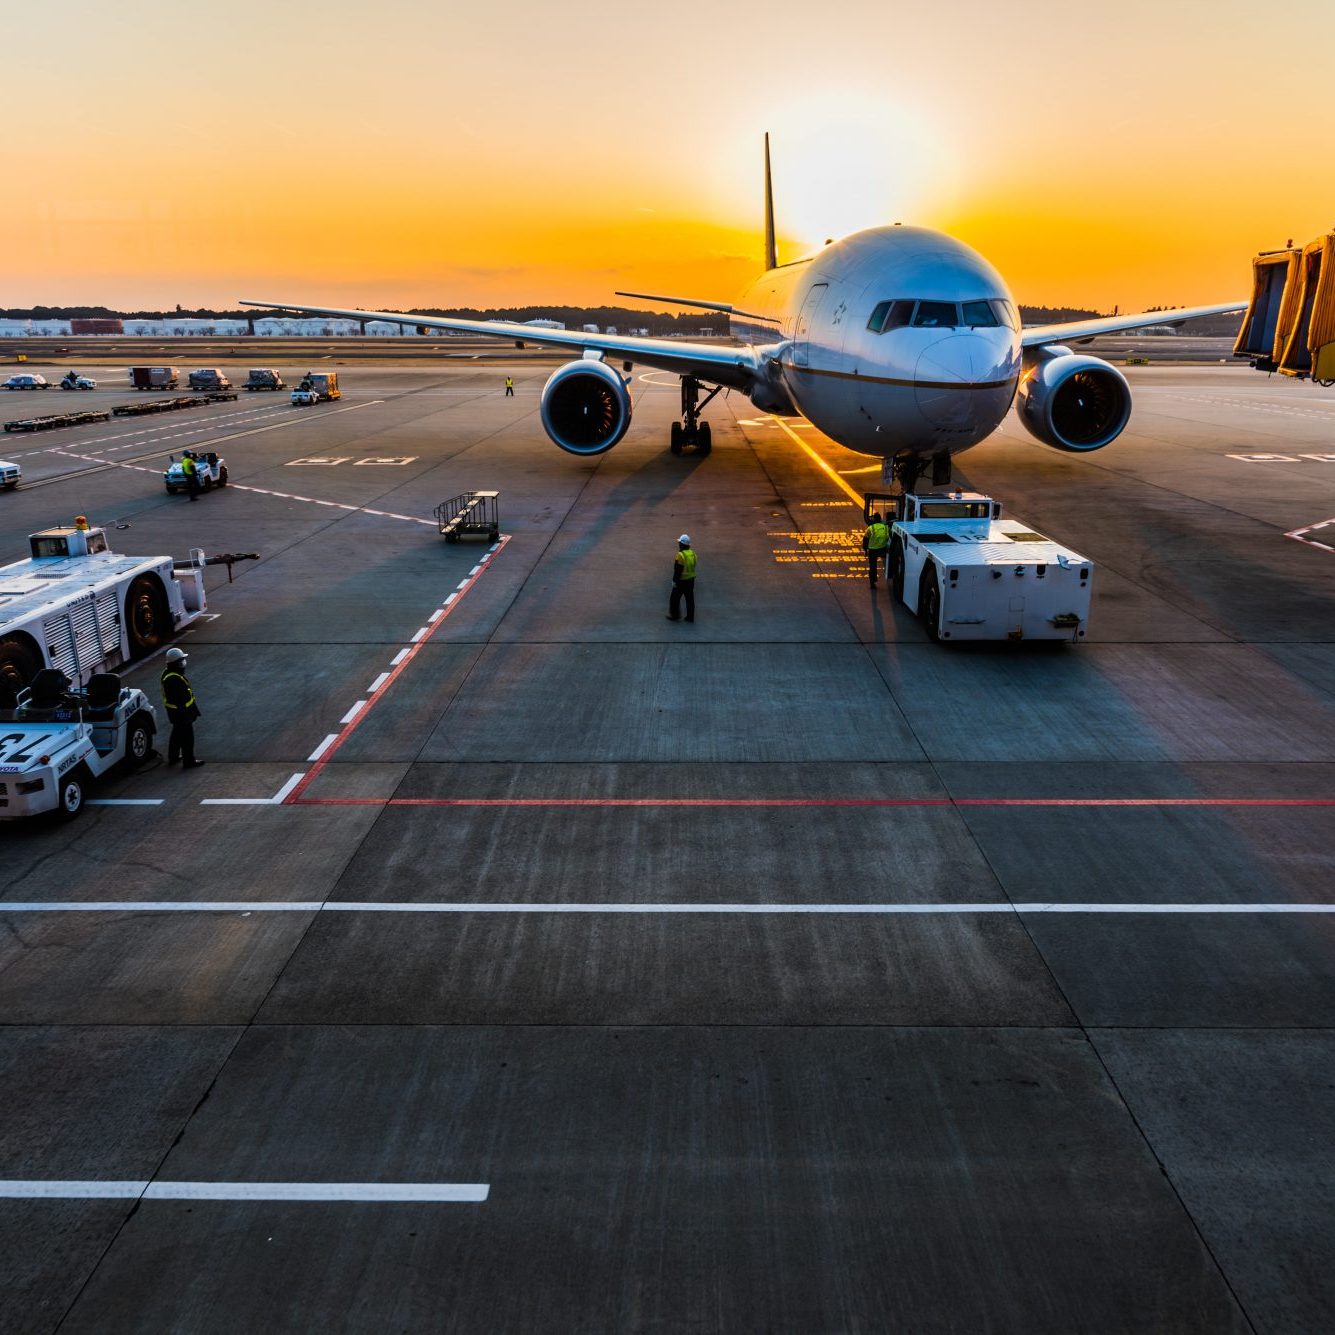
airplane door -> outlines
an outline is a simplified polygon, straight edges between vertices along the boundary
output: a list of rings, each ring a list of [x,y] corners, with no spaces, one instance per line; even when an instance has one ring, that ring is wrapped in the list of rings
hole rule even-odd
[[[828,283],[812,284],[805,297],[798,315],[794,333],[793,364],[797,366],[807,366],[809,361],[809,348],[810,326],[828,290]]]

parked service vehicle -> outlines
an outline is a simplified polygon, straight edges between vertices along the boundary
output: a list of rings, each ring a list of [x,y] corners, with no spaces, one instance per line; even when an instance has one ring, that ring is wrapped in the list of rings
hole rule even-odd
[[[129,368],[129,376],[132,387],[137,390],[168,390],[177,388],[179,380],[179,373],[176,367],[158,367],[141,366]]]
[[[88,527],[82,517],[72,526],[47,529],[30,535],[31,558],[0,567],[0,677],[16,690],[28,684],[43,667],[59,667],[74,683],[86,682],[91,676],[143,657],[157,649],[206,609],[203,570],[207,562],[202,551],[192,551],[188,565],[178,569],[170,556],[120,556],[109,551],[104,529]]]
[[[43,375],[30,373],[22,373],[10,377],[3,383],[3,388],[10,391],[27,390],[45,390],[49,388],[49,383]]]
[[[201,368],[190,372],[188,379],[188,388],[194,391],[226,390],[231,388],[231,383],[222,370],[215,368]]]
[[[0,486],[5,490],[13,490],[17,488],[22,477],[20,465],[11,462],[0,461]]]
[[[290,398],[292,406],[315,406],[319,404],[320,400],[318,392],[312,387],[306,386],[304,382],[292,390]]]
[[[892,595],[920,617],[933,640],[1073,640],[1085,637],[1090,609],[1092,564],[1087,558],[1036,532],[1020,521],[1003,519],[1001,503],[979,493],[956,491],[950,493],[867,498],[868,511],[876,501],[892,501],[889,564]]]
[[[141,690],[123,686],[118,673],[93,674],[84,690],[71,689],[70,679],[57,667],[40,670],[30,686],[17,691],[0,680],[0,819],[16,819],[54,811],[71,818],[83,808],[87,786],[120,765],[137,766],[151,756],[157,724],[155,710]]]
[[[244,388],[248,391],[276,391],[285,388],[284,382],[276,369],[259,368],[250,370]]]
[[[91,391],[97,389],[97,381],[93,378],[79,375],[75,370],[69,370],[59,383],[62,390],[69,391]]]
[[[199,487],[202,492],[225,487],[229,478],[225,462],[217,453],[185,451],[180,461],[171,455],[168,469],[163,474],[165,488],[168,494],[189,490],[183,465],[184,456],[189,453],[195,460]]]
[[[309,372],[303,377],[300,387],[314,390],[321,401],[329,401],[341,398],[341,391],[338,384],[338,372]]]

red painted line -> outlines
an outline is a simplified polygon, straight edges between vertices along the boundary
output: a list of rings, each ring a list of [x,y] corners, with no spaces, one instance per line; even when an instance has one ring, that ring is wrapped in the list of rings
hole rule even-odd
[[[616,807],[783,808],[1005,807],[1079,808],[1100,807],[1335,807],[1335,798],[959,798],[939,797],[903,798],[427,798],[326,797],[300,799],[303,804],[363,806],[466,807],[523,807],[546,808],[575,807],[612,808]]]
[[[479,562],[474,573],[459,588],[457,597],[445,608],[443,613],[430,627],[429,632],[405,651],[382,681],[378,689],[369,694],[365,705],[350,722],[344,725],[331,744],[324,749],[319,759],[283,801],[284,805],[303,803],[327,802],[332,799],[305,799],[303,795],[347,739],[365,720],[379,701],[448,619],[509,540],[509,535],[503,535],[492,550]],[[358,803],[357,799],[349,799],[348,803]],[[372,804],[377,799],[369,799]]]

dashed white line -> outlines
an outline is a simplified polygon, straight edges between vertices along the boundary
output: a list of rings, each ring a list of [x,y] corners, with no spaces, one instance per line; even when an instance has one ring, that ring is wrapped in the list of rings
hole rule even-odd
[[[329,734],[325,738],[317,747],[313,753],[309,756],[308,761],[311,763],[318,761],[331,744],[332,745],[337,738],[337,734]]]
[[[483,1203],[489,1198],[489,1183],[394,1182],[212,1182],[121,1180],[22,1180],[0,1180],[0,1197],[11,1199],[118,1199],[214,1201],[433,1203]]]

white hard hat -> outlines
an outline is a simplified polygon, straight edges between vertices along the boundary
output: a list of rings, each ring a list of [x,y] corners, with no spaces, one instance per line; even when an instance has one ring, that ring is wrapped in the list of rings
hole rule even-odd
[[[183,650],[177,647],[173,647],[168,650],[165,656],[166,660],[170,662],[175,661],[180,661],[185,659],[189,656]]]
[[[680,544],[685,544],[689,545],[691,540],[688,534],[683,533],[678,540]]]

